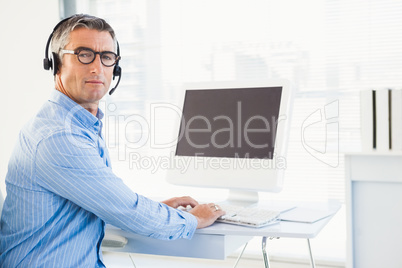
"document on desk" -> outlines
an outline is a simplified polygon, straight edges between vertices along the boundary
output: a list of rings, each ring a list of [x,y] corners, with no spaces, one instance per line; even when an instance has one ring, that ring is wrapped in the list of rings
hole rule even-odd
[[[282,214],[278,217],[282,221],[298,222],[305,223],[313,223],[320,220],[330,216],[334,214],[334,211],[316,209],[308,208],[297,207],[295,208]]]

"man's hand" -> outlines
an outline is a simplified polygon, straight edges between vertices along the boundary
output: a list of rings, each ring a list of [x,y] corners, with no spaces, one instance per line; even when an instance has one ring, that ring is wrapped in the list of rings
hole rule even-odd
[[[208,203],[210,204],[203,204],[195,206],[194,208],[188,212],[192,214],[197,218],[198,222],[197,229],[206,227],[210,225],[216,221],[218,217],[225,215],[225,213],[219,206],[212,203]]]
[[[226,214],[219,206],[212,203],[206,204],[200,204],[192,198],[188,196],[178,197],[171,198],[161,202],[173,208],[177,208],[181,206],[185,208],[190,205],[193,208],[189,212],[196,217],[198,222],[197,229],[206,227],[210,225],[215,222],[217,218]]]
[[[161,202],[173,208],[177,208],[181,206],[185,208],[188,206],[190,206],[193,208],[198,205],[198,202],[192,198],[188,196],[183,196],[185,197],[177,197],[171,198],[167,200]]]

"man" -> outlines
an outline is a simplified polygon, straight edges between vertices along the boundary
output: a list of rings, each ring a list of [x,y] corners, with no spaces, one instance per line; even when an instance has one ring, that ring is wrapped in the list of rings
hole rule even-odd
[[[161,203],[155,202],[131,191],[111,170],[109,156],[101,133],[103,113],[98,108],[100,99],[107,93],[111,83],[114,65],[120,60],[116,54],[116,42],[113,29],[102,19],[86,15],[76,15],[61,23],[55,30],[52,39],[52,50],[58,58],[54,92],[35,117],[21,130],[17,144],[10,160],[6,179],[7,195],[2,212],[0,235],[0,267],[104,267],[100,247],[104,234],[105,222],[145,236],[169,240],[181,238],[191,239],[195,229],[208,226],[225,213],[211,204],[199,204],[190,197],[171,198]],[[189,206],[194,207],[189,213],[176,209],[180,206]]]

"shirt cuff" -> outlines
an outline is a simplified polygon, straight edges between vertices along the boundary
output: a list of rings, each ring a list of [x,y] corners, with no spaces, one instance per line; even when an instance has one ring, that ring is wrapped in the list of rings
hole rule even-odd
[[[183,213],[186,214],[185,217],[187,222],[185,226],[185,230],[184,230],[182,238],[187,239],[191,239],[193,236],[195,232],[198,225],[198,221],[196,217],[193,215],[189,213]]]

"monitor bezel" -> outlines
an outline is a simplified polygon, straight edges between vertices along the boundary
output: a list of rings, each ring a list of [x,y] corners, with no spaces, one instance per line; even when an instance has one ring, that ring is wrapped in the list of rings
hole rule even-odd
[[[181,99],[184,108],[185,94],[187,90],[205,90],[224,89],[247,88],[272,87],[282,87],[282,91],[275,144],[274,156],[273,159],[243,159],[241,165],[235,163],[236,159],[217,157],[207,157],[179,156],[175,155],[180,128],[180,122],[176,122],[175,130],[176,134],[175,146],[172,146],[171,156],[174,162],[188,163],[185,171],[177,169],[173,166],[167,170],[166,179],[169,183],[184,186],[190,186],[208,188],[218,188],[239,191],[268,192],[280,192],[283,186],[283,178],[287,163],[286,159],[288,138],[290,127],[291,114],[292,90],[289,80],[277,79],[279,80],[253,81],[226,81],[195,83],[184,84]],[[220,168],[215,165],[213,167],[205,162],[221,164],[225,160],[225,168]],[[255,169],[256,166],[269,168],[259,168]],[[250,168],[240,168],[245,166]]]

